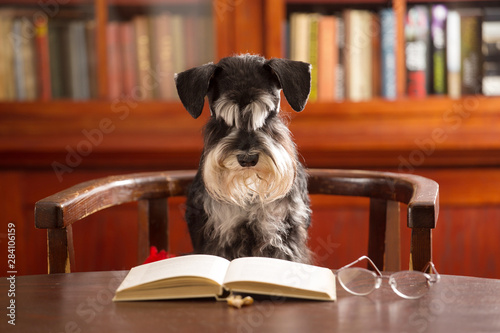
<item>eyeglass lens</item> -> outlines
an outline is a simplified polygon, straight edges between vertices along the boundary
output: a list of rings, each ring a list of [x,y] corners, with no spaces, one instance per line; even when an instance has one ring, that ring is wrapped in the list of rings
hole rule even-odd
[[[352,293],[356,295],[366,295],[372,292],[376,288],[377,282],[377,276],[372,272],[365,269],[361,268],[354,267],[345,269],[339,271],[337,277],[343,288]]]
[[[428,292],[430,286],[428,280],[425,275],[420,272],[412,271],[404,271],[395,273],[390,276],[389,283],[395,292],[402,297],[409,298],[419,298]]]
[[[404,298],[411,299],[416,299],[421,297],[428,292],[430,285],[427,278],[423,273],[414,271],[403,271],[392,274],[389,279],[389,283],[396,294]],[[337,275],[339,281],[345,290],[356,295],[367,295],[370,293],[380,285],[380,281],[377,281],[377,275],[374,273],[363,268],[354,267],[340,270]]]

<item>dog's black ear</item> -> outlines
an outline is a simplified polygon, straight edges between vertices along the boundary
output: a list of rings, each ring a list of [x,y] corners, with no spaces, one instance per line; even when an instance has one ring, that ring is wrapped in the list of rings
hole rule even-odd
[[[311,88],[311,65],[304,62],[275,58],[274,58],[267,61],[267,66],[269,66],[278,78],[284,93],[285,97],[292,108],[298,112],[303,110],[306,104]]]
[[[210,81],[217,67],[214,63],[209,63],[204,65],[190,69],[175,75],[175,81],[178,94],[183,105],[193,118],[198,118],[201,114],[203,109],[205,96],[207,93]]]

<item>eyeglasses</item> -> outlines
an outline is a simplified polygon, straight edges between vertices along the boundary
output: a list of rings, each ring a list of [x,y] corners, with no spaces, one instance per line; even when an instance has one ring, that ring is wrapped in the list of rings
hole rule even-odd
[[[337,278],[344,289],[350,293],[356,295],[366,295],[377,289],[381,286],[382,279],[387,279],[394,292],[401,297],[407,299],[418,299],[427,293],[431,285],[439,281],[440,276],[432,262],[428,263],[422,272],[416,271],[402,271],[394,273],[389,276],[383,276],[370,258],[365,255],[355,261],[341,268],[336,272]],[[354,267],[350,267],[365,259],[375,268],[375,272],[364,268]],[[431,274],[425,273],[430,268]]]

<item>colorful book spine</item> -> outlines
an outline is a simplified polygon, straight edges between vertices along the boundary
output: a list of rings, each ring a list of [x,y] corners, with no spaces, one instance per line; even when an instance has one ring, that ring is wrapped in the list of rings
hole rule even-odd
[[[293,13],[291,16],[291,24],[290,28],[291,32],[291,41],[290,56],[292,60],[307,62],[309,61],[310,43],[310,24],[309,20],[310,18],[309,14],[305,13]]]
[[[447,77],[448,95],[452,98],[459,98],[461,95],[461,79],[460,75],[461,71],[461,55],[460,14],[454,10],[448,12],[446,26],[446,46],[447,54],[446,52],[447,66]]]
[[[15,89],[16,83],[13,65],[14,61],[14,44],[9,36],[13,28],[13,12],[7,8],[0,8],[0,32],[1,36],[7,36],[4,43],[0,49],[0,100],[15,100]]]
[[[344,54],[346,62],[346,98],[353,101],[361,101],[371,99],[373,90],[372,77],[373,73],[372,68],[372,41],[371,37],[373,33],[371,30],[372,17],[370,12],[365,10],[347,10],[344,15],[346,28],[346,36]]]
[[[35,26],[37,63],[38,95],[40,99],[46,101],[51,99],[52,94],[51,89],[50,66],[49,50],[48,35],[48,20],[39,18],[35,23],[34,21]]]
[[[407,93],[409,97],[426,97],[428,93],[428,82],[429,63],[428,59],[429,49],[429,14],[427,6],[414,6],[408,9],[405,22],[406,49],[405,47],[407,78]]]
[[[90,94],[90,98],[94,99],[99,97],[98,87],[97,68],[97,58],[96,35],[96,24],[94,20],[90,20],[85,23],[86,44],[88,65],[89,90]]]
[[[119,33],[117,50],[119,48],[119,62],[121,66],[120,70],[122,73],[123,82],[122,87],[122,94],[128,98],[132,97],[138,84],[137,77],[137,61],[136,63],[137,56],[134,44],[135,37],[134,34],[134,28],[131,22],[127,21],[128,22],[120,22],[118,27]]]
[[[381,38],[381,96],[388,99],[396,99],[396,69],[395,46],[395,21],[394,12],[392,8],[380,10]]]
[[[21,101],[26,100],[25,83],[25,77],[26,79],[23,57],[23,47],[22,28],[22,24],[21,19],[18,18],[13,21],[12,37],[14,48],[14,54],[16,55],[14,58],[15,87],[15,95],[17,99]]]
[[[461,52],[462,70],[461,74],[462,92],[463,95],[481,94],[482,72],[481,30],[480,13],[474,10],[467,10],[461,14]]]
[[[482,33],[483,67],[482,90],[483,94],[487,96],[500,96],[500,8],[486,8],[485,15],[482,24]]]
[[[198,63],[203,64],[214,61],[215,49],[214,27],[214,23],[212,15],[202,15],[199,19],[198,24],[199,28],[198,29],[199,46],[200,46],[198,54]]]
[[[162,99],[167,99],[167,100],[175,98],[175,93],[174,81],[171,79],[174,77],[173,62],[173,45],[170,22],[170,13],[164,13],[154,18],[154,33],[153,54],[154,62],[157,64],[159,81],[158,97]]]
[[[186,61],[186,44],[184,38],[184,29],[183,16],[178,14],[173,14],[170,21],[171,23],[170,28],[172,32],[173,62],[173,69],[175,73],[179,73],[187,68]]]
[[[67,97],[65,93],[63,75],[63,63],[68,58],[64,58],[62,49],[64,44],[62,30],[65,28],[59,20],[53,20],[49,22],[48,40],[49,38],[49,54],[50,72],[52,99],[57,99]]]
[[[311,65],[311,91],[309,97],[309,101],[314,102],[317,100],[318,96],[318,37],[319,15],[315,14],[310,14],[309,22],[310,26],[309,33],[310,31],[309,41],[310,39],[309,48],[309,59],[308,61]]]
[[[138,80],[140,93],[136,94],[138,99],[144,99],[148,100],[153,98],[153,91],[151,82],[152,68],[151,60],[150,39],[148,17],[142,15],[134,17],[133,21],[134,23],[136,43],[135,44],[137,55]]]
[[[106,76],[109,85],[107,97],[111,99],[123,98],[148,99],[157,98],[171,100],[177,97],[174,81],[174,73],[214,60],[215,47],[213,17],[207,12],[178,10],[173,7],[169,7],[172,12],[164,10],[150,15],[139,15],[126,18],[113,18],[106,28],[106,36],[96,36],[96,23],[94,19],[84,20],[81,15],[70,9],[61,9],[56,17],[42,17],[35,15],[36,9],[29,7],[3,6],[0,10],[0,38],[6,42],[0,49],[0,101],[11,100],[39,100],[66,99],[86,100],[99,97],[99,77]],[[107,47],[106,53],[107,61],[103,64],[98,63],[97,39],[105,38]],[[97,73],[98,69],[107,73]]]
[[[117,21],[110,21],[106,27],[107,39],[107,57],[108,61],[107,65],[108,81],[108,95],[111,100],[119,99],[121,97],[123,90],[124,77],[122,76],[123,72],[122,59],[121,51],[119,41],[120,41],[119,28],[120,23]]]
[[[198,50],[199,45],[200,45],[197,32],[197,25],[198,19],[193,15],[188,15],[183,17],[183,25],[185,40],[184,38],[186,59],[185,63],[187,68],[191,68],[200,65],[197,60]]]
[[[443,5],[433,5],[432,10],[431,37],[432,45],[432,67],[433,77],[432,92],[439,95],[446,94],[447,91],[446,84],[446,26],[447,8]]]
[[[371,60],[372,82],[372,86],[371,97],[377,96],[381,96],[381,77],[382,75],[380,66],[381,62],[381,53],[380,18],[378,14],[370,11],[371,20],[368,27],[370,32],[371,40]]]
[[[338,60],[335,71],[335,82],[336,80],[335,88],[335,98],[338,100],[343,100],[345,97],[345,61],[344,55],[345,41],[345,29],[344,18],[341,16],[337,16],[337,31],[336,35],[338,52]]]
[[[319,21],[318,36],[318,99],[322,101],[331,101],[335,100],[336,82],[336,71],[335,71],[338,61],[337,30],[337,18],[332,15],[327,16],[321,16]]]
[[[81,20],[77,20],[70,23],[70,42],[71,79],[73,90],[73,99],[78,100],[87,100],[90,98],[89,79],[89,74],[86,43],[85,28],[85,22]]]

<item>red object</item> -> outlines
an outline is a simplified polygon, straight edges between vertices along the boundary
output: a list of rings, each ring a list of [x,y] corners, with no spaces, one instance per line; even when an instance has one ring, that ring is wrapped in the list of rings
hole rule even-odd
[[[51,86],[50,65],[49,55],[48,28],[48,23],[46,17],[45,19],[39,18],[35,23],[36,30],[36,35],[35,39],[36,41],[37,63],[38,91],[38,97],[42,100],[50,100],[52,96]]]
[[[420,98],[426,97],[427,93],[426,88],[426,76],[425,71],[411,71],[409,72],[408,73],[408,96],[411,97],[422,97]]]
[[[151,246],[150,250],[150,254],[148,258],[144,261],[144,265],[145,264],[161,260],[173,257],[175,257],[175,255],[170,254],[165,251],[166,250],[161,250],[159,253],[158,250],[155,246]]]

